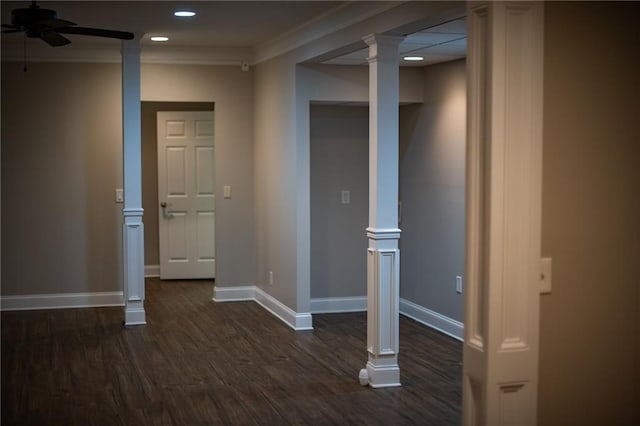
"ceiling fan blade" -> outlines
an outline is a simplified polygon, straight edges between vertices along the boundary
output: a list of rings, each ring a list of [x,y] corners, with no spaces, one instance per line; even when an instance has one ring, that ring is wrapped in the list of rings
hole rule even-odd
[[[13,29],[9,30],[5,30],[1,32],[4,34],[5,34],[21,32],[24,31],[21,29]]]
[[[56,32],[52,30],[42,31],[40,34],[40,38],[44,41],[51,46],[56,47],[66,45],[72,42]]]
[[[2,29],[3,28],[12,29],[19,29],[19,27],[15,25],[9,24],[1,24]]]
[[[49,29],[57,29],[62,27],[73,26],[77,25],[76,23],[69,21],[57,18],[51,18],[53,19],[48,19],[38,22],[38,24]]]
[[[111,38],[126,40],[130,40],[134,38],[134,34],[129,32],[109,30],[83,27],[71,26],[69,27],[56,28],[56,31],[60,33],[67,34],[72,34],[92,36]]]

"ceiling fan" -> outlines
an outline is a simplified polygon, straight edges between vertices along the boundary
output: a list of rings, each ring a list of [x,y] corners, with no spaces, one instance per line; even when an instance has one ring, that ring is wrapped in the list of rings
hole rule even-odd
[[[2,24],[2,28],[6,28],[2,33],[11,33],[24,32],[28,38],[39,38],[51,46],[58,47],[72,42],[61,34],[72,34],[130,40],[134,38],[134,34],[129,32],[83,27],[79,27],[75,23],[57,18],[57,13],[53,10],[40,8],[36,3],[36,1],[32,1],[32,4],[27,8],[14,9],[11,14],[11,24]]]

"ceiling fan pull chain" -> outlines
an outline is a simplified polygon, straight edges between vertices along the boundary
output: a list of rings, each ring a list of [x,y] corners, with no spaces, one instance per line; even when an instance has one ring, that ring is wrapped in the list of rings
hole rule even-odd
[[[23,72],[27,72],[28,71],[27,62],[27,37],[25,32],[23,39]]]

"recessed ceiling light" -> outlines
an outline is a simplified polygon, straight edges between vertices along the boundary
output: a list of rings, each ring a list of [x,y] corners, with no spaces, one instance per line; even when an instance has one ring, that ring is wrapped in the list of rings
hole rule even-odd
[[[403,60],[408,61],[423,61],[424,59],[424,57],[422,56],[405,56],[404,55]]]
[[[149,38],[153,41],[158,42],[165,42],[169,40],[169,38],[165,36],[152,36]]]
[[[180,10],[175,12],[174,11],[174,16],[179,17],[192,17],[196,15],[197,14],[193,11],[185,10]]]

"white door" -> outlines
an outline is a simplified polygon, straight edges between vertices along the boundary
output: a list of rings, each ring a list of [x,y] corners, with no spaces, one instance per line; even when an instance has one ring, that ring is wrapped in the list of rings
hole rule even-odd
[[[158,146],[158,174],[160,273],[161,279],[190,279],[213,278],[215,274],[215,192],[214,169],[214,119],[212,111],[157,112]]]

